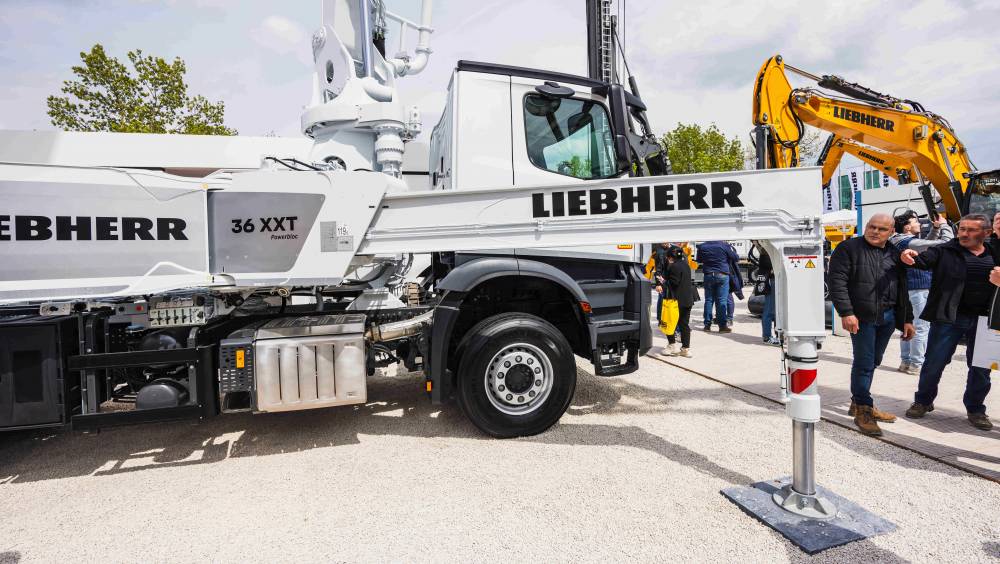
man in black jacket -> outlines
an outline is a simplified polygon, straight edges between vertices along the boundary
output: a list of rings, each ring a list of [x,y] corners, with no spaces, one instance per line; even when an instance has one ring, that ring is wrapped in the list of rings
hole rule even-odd
[[[984,404],[990,388],[990,369],[972,366],[972,361],[979,317],[988,315],[995,288],[990,279],[990,274],[1000,263],[1000,249],[984,244],[992,228],[989,217],[981,214],[970,214],[960,220],[957,238],[919,253],[909,249],[902,252],[902,262],[924,270],[933,270],[931,285],[926,305],[921,317],[931,323],[927,350],[914,402],[906,412],[908,418],[921,418],[934,409],[933,404],[944,367],[949,364],[963,335],[967,341],[966,356],[968,368],[966,389],[963,399],[970,424],[981,430],[993,429]]]
[[[905,272],[897,251],[887,243],[894,230],[894,219],[887,214],[875,214],[867,223],[863,237],[850,239],[838,245],[830,259],[829,295],[842,321],[843,328],[851,334],[854,360],[852,364],[851,379],[852,402],[849,412],[858,428],[866,435],[882,435],[877,422],[894,422],[895,416],[875,409],[870,391],[874,370],[881,363],[885,349],[895,329],[901,329],[905,341],[915,334],[912,312],[907,291]]]

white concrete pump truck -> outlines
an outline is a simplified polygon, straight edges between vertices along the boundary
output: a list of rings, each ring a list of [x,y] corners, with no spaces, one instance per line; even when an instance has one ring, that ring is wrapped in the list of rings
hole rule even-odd
[[[610,0],[588,0],[590,77],[460,60],[451,77],[444,114],[431,135],[426,186],[416,189],[402,180],[404,144],[420,131],[419,112],[402,104],[395,81],[421,71],[429,60],[431,0],[424,0],[419,24],[400,17],[373,0],[323,0],[323,25],[311,39],[315,64],[313,101],[302,113],[302,132],[312,141],[309,155],[282,154],[277,140],[269,153],[251,140],[142,135],[3,132],[0,138],[0,429],[54,426],[88,429],[123,423],[210,417],[236,411],[265,413],[367,403],[366,377],[394,362],[423,372],[430,402],[456,401],[474,425],[495,438],[537,434],[556,423],[572,402],[576,381],[575,355],[588,359],[600,377],[632,373],[651,344],[649,284],[632,258],[574,252],[573,246],[673,240],[751,239],[764,241],[775,260],[779,326],[783,341],[782,383],[789,388],[788,414],[795,420],[795,482],[790,505],[822,508],[813,498],[812,433],[819,414],[815,364],[823,325],[819,169],[796,169],[671,176],[631,76],[628,90],[617,79]],[[398,296],[414,254],[430,254],[430,265]],[[387,22],[398,22],[401,53],[388,57],[382,39]],[[418,33],[414,55],[405,53],[405,30]]]

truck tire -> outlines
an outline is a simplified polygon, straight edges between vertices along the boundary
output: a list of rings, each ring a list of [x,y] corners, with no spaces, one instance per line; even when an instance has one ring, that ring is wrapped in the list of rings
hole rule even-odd
[[[565,337],[551,324],[539,317],[523,313],[503,313],[485,319],[471,329],[458,347],[460,354],[457,388],[460,406],[468,418],[482,431],[494,437],[501,438],[535,435],[546,430],[558,421],[571,402],[576,387],[576,368],[573,352]]]

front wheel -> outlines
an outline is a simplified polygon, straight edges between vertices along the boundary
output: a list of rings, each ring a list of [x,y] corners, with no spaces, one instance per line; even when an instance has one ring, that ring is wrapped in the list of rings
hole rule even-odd
[[[458,399],[464,413],[479,429],[492,436],[502,438],[533,435],[543,432],[557,422],[571,402],[576,386],[576,368],[571,347],[563,335],[551,324],[537,316],[521,313],[504,313],[487,318],[472,328],[459,347],[461,354],[458,376]]]

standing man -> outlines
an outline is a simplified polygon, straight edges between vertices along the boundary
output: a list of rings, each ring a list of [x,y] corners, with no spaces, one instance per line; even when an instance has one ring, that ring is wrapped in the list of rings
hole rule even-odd
[[[703,282],[705,293],[703,317],[704,331],[710,331],[713,320],[713,306],[715,310],[715,320],[719,324],[719,333],[728,333],[733,331],[728,325],[728,316],[727,309],[730,284],[730,260],[738,261],[738,257],[730,244],[724,241],[707,241],[698,245],[696,261],[702,265],[704,277]]]
[[[992,232],[988,239],[992,244],[1000,243],[1000,212],[996,212],[993,217]]]
[[[912,306],[916,333],[913,339],[901,342],[901,363],[898,371],[913,375],[919,374],[924,358],[930,324],[920,317],[926,304],[931,281],[931,272],[915,269],[907,269],[906,273],[909,299]],[[910,210],[895,217],[895,234],[889,240],[899,251],[910,249],[920,252],[953,239],[955,233],[942,215],[932,222],[932,228],[925,240],[920,238],[921,227],[915,211]]]
[[[680,247],[671,246],[666,253],[666,260],[662,265],[662,270],[658,267],[657,278],[662,281],[662,288],[658,288],[667,299],[677,300],[679,314],[677,326],[675,333],[667,335],[669,346],[660,353],[666,356],[674,356],[691,357],[690,348],[691,330],[689,322],[691,312],[694,302],[694,288],[692,280],[691,269],[687,261],[687,256]],[[681,347],[679,351],[676,350],[676,333],[680,333]]]
[[[756,271],[757,275],[764,277],[764,293],[765,300],[761,317],[762,331],[762,338],[764,343],[770,345],[776,345],[780,344],[778,340],[773,333],[773,328],[775,321],[775,312],[776,306],[775,301],[774,282],[774,274],[772,261],[763,246],[757,243],[757,247],[759,254],[758,266]]]
[[[849,411],[860,431],[867,435],[878,436],[882,434],[877,422],[892,422],[896,419],[894,415],[875,409],[870,391],[875,368],[881,364],[884,352],[894,331],[900,328],[904,340],[909,340],[915,332],[912,322],[912,312],[907,293],[905,270],[895,249],[887,244],[894,227],[893,217],[881,213],[873,215],[865,227],[864,236],[847,240],[838,245],[830,260],[829,293],[834,306],[841,317],[843,329],[851,334],[853,357],[851,376],[852,401]]]
[[[919,254],[910,248],[902,252],[901,259],[904,263],[923,270],[932,270],[932,281],[926,305],[921,317],[931,323],[925,362],[920,373],[918,389],[906,416],[910,418],[921,418],[934,409],[933,402],[936,397],[943,370],[950,362],[963,335],[967,339],[966,356],[968,369],[966,388],[963,399],[969,422],[978,429],[989,431],[992,427],[984,403],[991,386],[989,368],[974,367],[972,363],[979,316],[988,315],[995,289],[991,281],[991,271],[1000,264],[998,249],[983,244],[991,230],[990,218],[981,214],[970,214],[960,219],[958,237],[942,245],[932,247]]]

